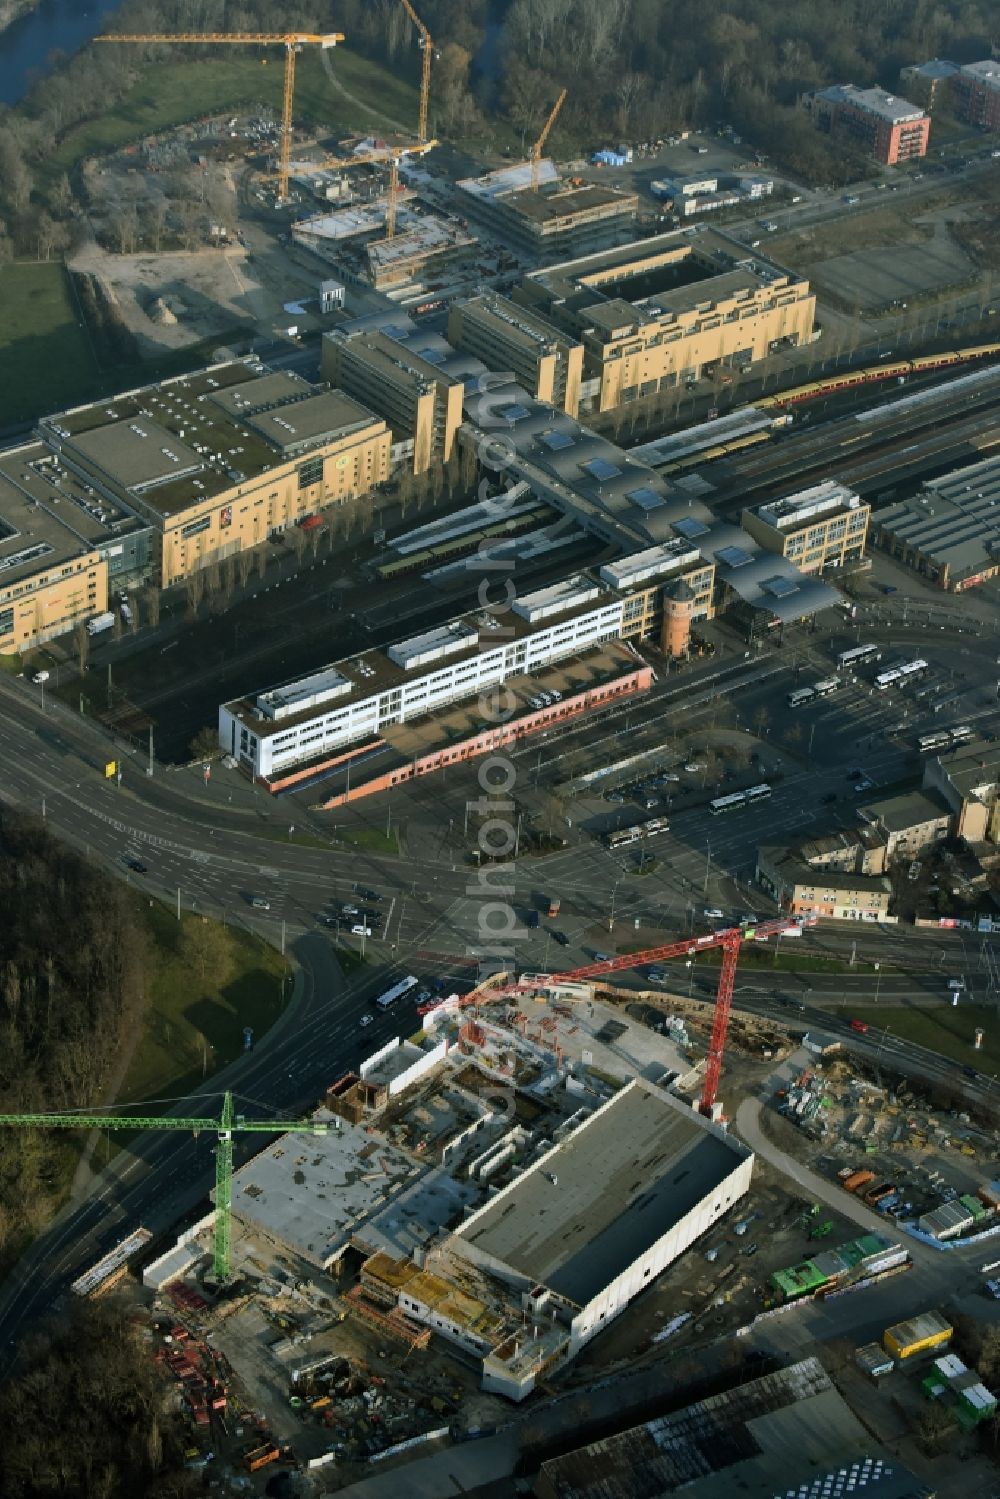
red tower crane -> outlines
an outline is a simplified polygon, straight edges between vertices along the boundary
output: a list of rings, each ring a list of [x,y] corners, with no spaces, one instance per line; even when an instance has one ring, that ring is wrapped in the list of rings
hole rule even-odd
[[[592,963],[570,971],[543,975],[522,975],[521,979],[502,984],[486,992],[483,985],[460,1000],[460,1007],[498,1000],[504,996],[531,992],[539,987],[540,979],[551,985],[597,979],[613,972],[680,957],[692,958],[702,951],[722,948],[722,958],[700,1110],[705,1115],[711,1116],[717,1099],[739,955],[744,940],[759,940],[784,933],[790,928],[815,925],[816,917],[805,917],[781,918],[750,925],[725,928],[696,938],[690,938]],[[420,1015],[428,1013],[446,1001],[437,1000],[418,1007]]]

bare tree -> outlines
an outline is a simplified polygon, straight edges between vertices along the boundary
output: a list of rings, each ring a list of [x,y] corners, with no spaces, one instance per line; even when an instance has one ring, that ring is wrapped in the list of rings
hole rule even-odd
[[[85,624],[80,623],[75,629],[74,640],[80,677],[85,674],[89,658],[90,642],[90,637]]]
[[[260,544],[254,550],[254,565],[257,576],[262,580],[265,576],[267,564],[267,554],[265,544]]]
[[[161,597],[160,592],[155,586],[151,586],[145,590],[144,599],[150,626],[154,630],[159,626],[161,609]]]
[[[248,549],[240,552],[236,558],[236,563],[240,586],[245,589],[249,581],[253,565],[254,555],[252,551]]]
[[[223,560],[221,572],[221,587],[222,595],[227,605],[231,602],[235,591],[236,575],[236,559],[233,555],[229,555]]]
[[[188,604],[189,616],[193,619],[197,618],[199,608],[205,592],[205,578],[202,570],[197,569],[188,575],[185,581],[185,591]]]

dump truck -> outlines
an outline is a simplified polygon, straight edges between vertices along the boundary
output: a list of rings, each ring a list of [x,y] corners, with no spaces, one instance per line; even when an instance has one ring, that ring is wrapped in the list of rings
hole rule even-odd
[[[853,1193],[875,1180],[875,1173],[869,1170],[862,1169],[855,1171],[844,1179],[842,1183],[844,1190]]]
[[[269,1442],[250,1450],[245,1456],[243,1461],[247,1471],[252,1473],[265,1466],[278,1460],[281,1450],[274,1444]]]

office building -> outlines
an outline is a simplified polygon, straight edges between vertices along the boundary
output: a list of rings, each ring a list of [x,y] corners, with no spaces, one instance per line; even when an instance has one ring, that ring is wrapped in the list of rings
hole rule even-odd
[[[535,673],[547,664],[621,638],[623,601],[598,584],[580,575],[536,593],[522,595],[504,617],[503,628],[487,609],[458,617],[437,628],[331,666],[309,676],[221,706],[219,714],[220,745],[255,776],[271,782],[298,764],[346,756],[350,748],[377,743],[386,730],[479,695],[515,677]]]
[[[861,89],[847,84],[832,86],[804,96],[803,105],[819,129],[879,162],[889,166],[920,158],[926,154],[930,129],[930,118],[921,107],[878,88]]]
[[[453,346],[474,355],[492,370],[512,373],[517,382],[538,400],[547,402],[575,417],[578,411],[583,363],[583,345],[546,320],[500,295],[488,294],[470,300],[453,304],[449,315],[448,338]]]
[[[864,552],[871,509],[857,494],[835,481],[828,480],[810,488],[743,512],[740,525],[766,550],[789,559],[805,574],[815,574],[859,560]]]
[[[744,371],[779,348],[808,342],[814,334],[815,298],[808,283],[750,253],[743,244],[711,229],[661,236],[531,273],[512,294],[514,300],[564,329],[585,346],[581,410],[606,410],[695,381],[707,370],[730,366]]]
[[[235,361],[41,419],[37,432],[48,452],[100,504],[125,511],[150,528],[153,546],[149,569],[153,584],[164,589],[207,566],[243,552],[316,510],[350,500],[388,477],[390,435],[385,422],[339,391],[323,391],[290,372],[263,374],[256,367]]]
[[[521,163],[480,177],[461,181],[456,186],[464,196],[470,216],[489,227],[492,232],[531,263],[557,256],[586,254],[632,239],[637,211],[636,194],[582,181],[559,182],[553,171],[541,173],[537,190],[530,187],[530,168]]]
[[[425,473],[435,461],[448,462],[462,418],[463,382],[401,340],[380,329],[352,332],[338,329],[323,336],[322,367],[324,378],[379,413],[389,423],[395,436],[405,434],[413,440],[412,467],[414,474]]]
[[[1000,569],[1000,526],[997,519],[1000,497],[1000,458],[993,457],[924,483],[918,494],[878,512],[873,530],[873,542],[897,560],[946,592],[959,593],[996,576]]]

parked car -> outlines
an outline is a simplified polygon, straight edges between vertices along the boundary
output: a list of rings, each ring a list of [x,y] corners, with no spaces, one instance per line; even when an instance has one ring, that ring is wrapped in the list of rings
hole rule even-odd
[[[722,909],[717,907],[704,907],[703,912],[704,918],[708,920],[724,920],[724,913]]]
[[[253,895],[250,901],[251,907],[255,909],[269,911],[270,909],[270,902],[268,898],[258,895]]]
[[[356,936],[371,937],[372,933],[372,929],[368,926],[361,923],[356,923],[350,927],[351,934]]]

